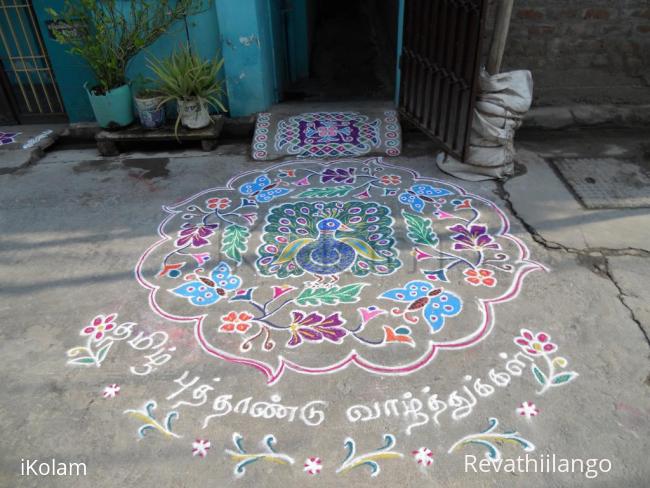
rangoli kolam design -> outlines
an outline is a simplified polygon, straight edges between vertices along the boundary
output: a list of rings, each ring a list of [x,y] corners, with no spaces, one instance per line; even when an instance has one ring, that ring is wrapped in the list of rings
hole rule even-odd
[[[365,160],[296,160],[237,175],[222,188],[209,188],[175,205],[163,207],[166,216],[158,228],[160,239],[145,251],[135,268],[138,281],[150,291],[149,302],[153,310],[164,318],[194,327],[196,339],[208,356],[259,370],[270,384],[280,380],[288,370],[306,374],[336,373],[353,364],[368,373],[409,374],[486,338],[494,327],[494,305],[516,298],[526,274],[543,267],[529,258],[529,251],[522,241],[509,234],[509,220],[494,203],[449,182],[419,176],[416,172],[373,158]]]

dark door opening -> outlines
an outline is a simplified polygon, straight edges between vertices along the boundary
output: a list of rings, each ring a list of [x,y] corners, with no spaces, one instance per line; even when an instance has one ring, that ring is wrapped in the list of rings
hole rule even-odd
[[[310,60],[309,77],[292,83],[285,91],[283,100],[328,101],[369,100],[392,100],[395,93],[398,0],[313,0],[309,5],[308,23]]]

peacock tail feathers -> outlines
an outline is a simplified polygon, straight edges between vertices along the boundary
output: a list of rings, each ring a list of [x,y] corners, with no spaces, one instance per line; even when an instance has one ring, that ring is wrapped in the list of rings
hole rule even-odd
[[[257,251],[259,257],[256,262],[257,269],[261,275],[282,278],[301,275],[305,272],[293,259],[302,247],[318,237],[317,223],[325,218],[334,217],[353,230],[349,232],[337,232],[335,238],[352,246],[357,254],[354,262],[349,271],[356,276],[365,276],[370,273],[377,274],[390,274],[401,265],[399,260],[392,229],[393,221],[388,207],[374,202],[350,201],[346,202],[326,201],[307,202],[298,201],[279,205],[270,209],[263,229],[262,242]]]

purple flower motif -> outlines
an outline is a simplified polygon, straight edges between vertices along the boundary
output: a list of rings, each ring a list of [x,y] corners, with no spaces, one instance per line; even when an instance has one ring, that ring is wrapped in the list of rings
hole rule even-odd
[[[179,232],[179,237],[176,241],[175,245],[178,247],[186,246],[191,240],[191,247],[197,248],[209,244],[209,241],[205,238],[214,234],[214,230],[218,228],[218,224],[201,224],[199,225],[191,225],[186,227]]]
[[[289,329],[291,333],[291,337],[287,344],[288,347],[295,347],[302,343],[304,340],[314,342],[322,342],[324,339],[336,343],[340,343],[348,331],[342,327],[343,323],[338,311],[325,317],[315,312],[310,313],[307,315],[299,311],[292,311],[293,320]]]
[[[473,224],[468,228],[460,223],[449,228],[450,231],[458,233],[451,238],[456,241],[453,247],[454,250],[468,250],[481,251],[485,249],[502,249],[487,232],[487,226],[479,224]]]
[[[347,168],[349,169],[339,168],[334,169],[332,168],[326,168],[321,174],[321,182],[326,183],[332,181],[336,183],[340,183],[351,184],[355,182],[356,177],[355,172],[355,168]]]
[[[15,133],[5,132],[0,131],[0,145],[10,144],[16,142],[15,139],[18,134],[19,136],[19,133]]]

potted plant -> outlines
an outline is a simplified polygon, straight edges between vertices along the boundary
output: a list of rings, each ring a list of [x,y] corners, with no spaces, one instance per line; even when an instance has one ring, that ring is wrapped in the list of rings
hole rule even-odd
[[[58,42],[71,46],[69,52],[79,56],[87,62],[96,79],[96,84],[85,83],[84,87],[87,91],[94,114],[100,126],[106,128],[117,128],[128,125],[133,121],[132,97],[130,85],[127,83],[126,72],[129,62],[137,53],[157,40],[174,22],[187,16],[199,12],[203,0],[160,0],[156,1],[142,0],[65,0],[62,10],[57,12],[50,8],[46,10],[54,21],[66,24],[70,28],[53,30],[53,35]]]
[[[223,80],[218,77],[219,72],[223,64],[223,59],[204,60],[198,55],[192,52],[188,44],[176,50],[168,57],[164,59],[148,59],[148,65],[158,78],[159,89],[164,94],[163,103],[176,100],[178,112],[175,125],[175,132],[177,136],[179,123],[190,129],[196,129],[204,127],[211,123],[209,105],[224,112],[227,111],[222,102],[222,97],[224,93]]]
[[[134,99],[140,123],[145,129],[156,129],[161,127],[165,123],[166,117],[164,98],[164,94],[160,91],[158,87],[152,84],[152,80],[147,78],[140,77],[134,84],[135,88]]]

